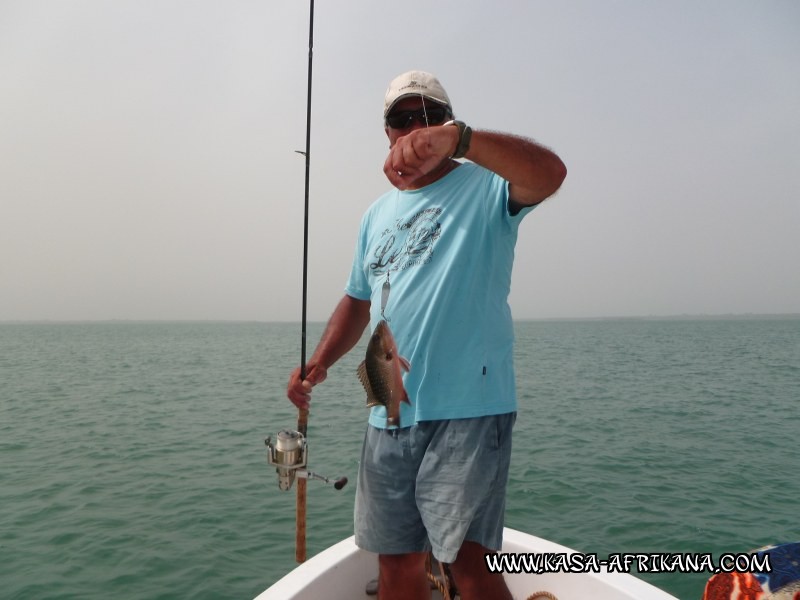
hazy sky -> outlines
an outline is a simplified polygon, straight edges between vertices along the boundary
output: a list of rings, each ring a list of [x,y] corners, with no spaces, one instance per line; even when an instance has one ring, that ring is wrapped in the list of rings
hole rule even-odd
[[[473,126],[525,134],[556,150],[570,169],[562,191],[531,214],[521,228],[510,304],[517,318],[800,312],[800,4],[795,0],[647,1],[643,0],[441,1],[317,0],[315,18],[309,284],[309,318],[324,321],[343,292],[361,213],[389,185],[380,170],[389,145],[382,128],[382,98],[390,78],[412,67],[436,72],[450,94],[457,116]],[[300,320],[304,160],[293,151],[304,148],[309,4],[299,0],[0,0],[0,320],[190,319]]]

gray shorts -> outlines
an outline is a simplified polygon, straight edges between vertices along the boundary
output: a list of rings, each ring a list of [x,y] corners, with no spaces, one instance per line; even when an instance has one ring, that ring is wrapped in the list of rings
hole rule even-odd
[[[399,554],[432,550],[437,560],[452,564],[464,540],[476,542],[491,550],[499,550],[502,544],[506,491],[511,450],[511,435],[516,412],[476,418],[418,422],[415,426],[399,429],[380,429],[368,425],[363,447],[358,478],[354,519],[356,545],[365,550],[381,554]]]

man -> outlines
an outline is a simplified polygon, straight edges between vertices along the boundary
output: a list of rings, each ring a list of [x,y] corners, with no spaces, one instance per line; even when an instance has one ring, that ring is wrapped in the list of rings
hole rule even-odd
[[[412,364],[403,381],[411,404],[401,403],[400,427],[388,427],[384,406],[372,408],[361,458],[355,510],[356,544],[380,555],[380,600],[430,598],[424,568],[427,550],[449,566],[463,600],[511,599],[501,575],[488,573],[483,555],[501,547],[512,426],[516,415],[512,319],[507,302],[518,225],[525,215],[559,188],[567,172],[558,156],[532,141],[507,134],[472,130],[461,122],[453,121],[452,103],[438,80],[428,73],[413,70],[394,79],[386,93],[384,107],[385,130],[391,147],[383,169],[394,188],[376,201],[364,214],[351,274],[343,296],[308,364],[305,382],[293,371],[286,395],[298,408],[308,408],[311,388],[325,379],[328,368],[357,343],[366,327],[387,319],[399,350]]]

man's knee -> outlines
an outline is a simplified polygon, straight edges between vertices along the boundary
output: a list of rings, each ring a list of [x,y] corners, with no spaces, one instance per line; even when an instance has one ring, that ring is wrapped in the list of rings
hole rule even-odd
[[[492,552],[478,543],[466,541],[462,546],[455,561],[450,566],[456,585],[464,599],[483,598],[510,599],[511,595],[501,574],[490,572],[485,563],[485,554]]]
[[[430,591],[425,572],[425,563],[426,553],[409,553],[411,554],[379,555],[379,600],[401,600],[430,598]]]
[[[380,571],[382,575],[385,573],[390,576],[394,576],[396,574],[401,576],[415,573],[424,572],[426,555],[423,551],[418,553],[396,554],[379,554],[379,561]]]
[[[484,571],[488,572],[485,561],[485,555],[492,552],[476,542],[468,541],[464,541],[459,551],[455,561],[451,564],[451,568],[454,572],[463,572],[468,575],[472,572],[478,571],[477,575],[480,575]]]

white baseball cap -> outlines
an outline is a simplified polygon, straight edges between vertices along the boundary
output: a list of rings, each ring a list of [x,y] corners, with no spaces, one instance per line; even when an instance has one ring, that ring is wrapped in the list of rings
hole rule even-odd
[[[452,107],[449,97],[438,79],[433,75],[427,72],[416,70],[412,70],[398,76],[390,83],[385,96],[384,107],[384,117],[386,117],[397,102],[407,97],[416,96],[421,96],[447,106],[452,114]]]

